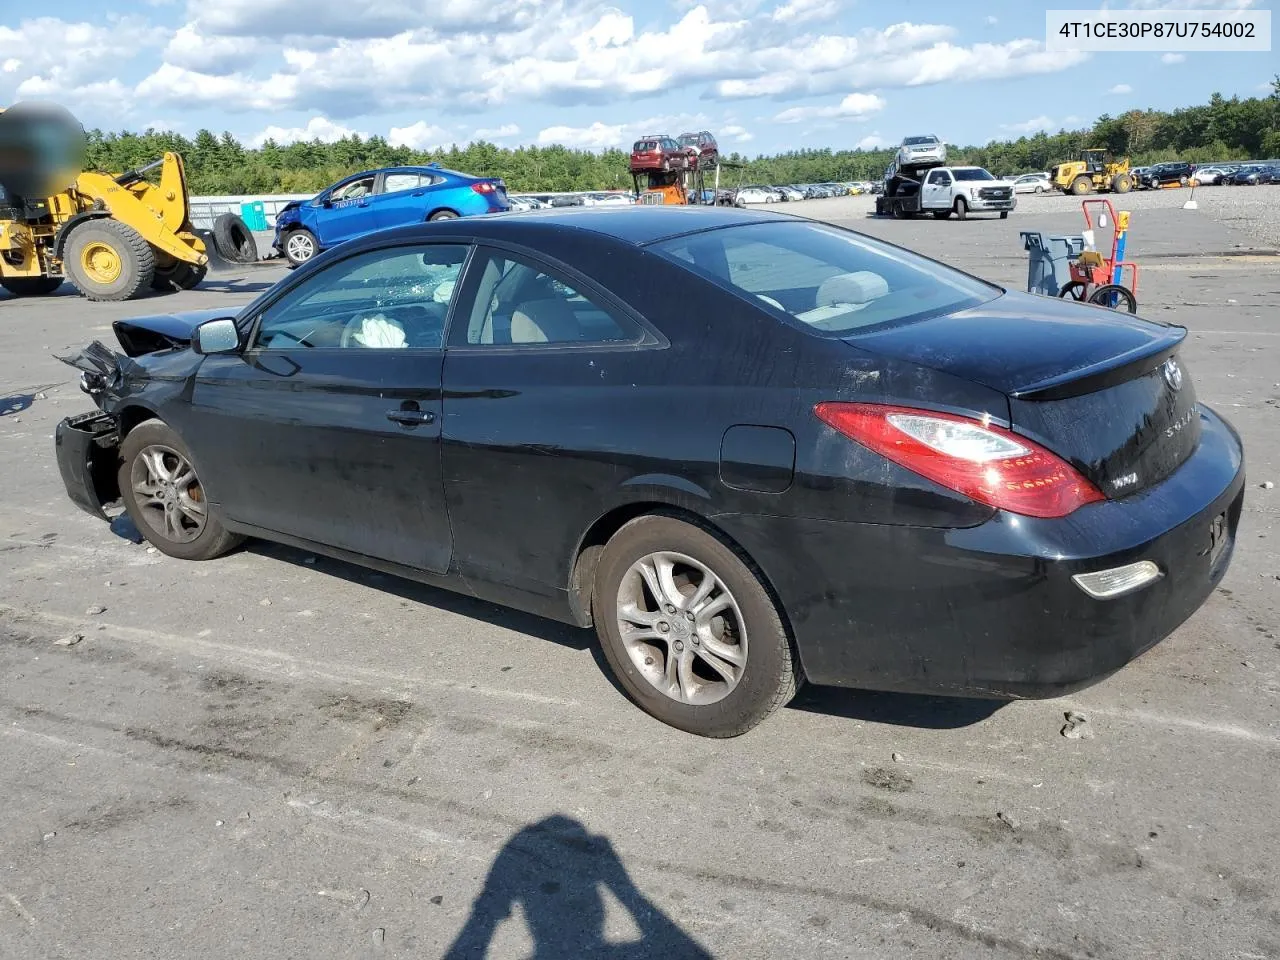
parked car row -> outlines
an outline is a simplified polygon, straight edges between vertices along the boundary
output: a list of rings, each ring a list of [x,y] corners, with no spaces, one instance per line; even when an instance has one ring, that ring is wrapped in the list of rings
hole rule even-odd
[[[1195,165],[1185,162],[1173,161],[1135,168],[1131,171],[1136,189],[1159,189],[1172,184],[1187,186],[1193,181],[1198,185],[1256,185],[1280,182],[1280,160],[1261,161],[1212,163]]]
[[[776,185],[749,185],[738,188],[735,192],[735,203],[739,206],[758,203],[789,202],[811,199],[819,199],[878,192],[881,185],[868,182],[826,182],[828,183]]]

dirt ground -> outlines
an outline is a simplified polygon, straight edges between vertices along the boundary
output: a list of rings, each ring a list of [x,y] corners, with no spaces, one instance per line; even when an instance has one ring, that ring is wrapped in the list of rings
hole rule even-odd
[[[149,311],[245,303],[284,272],[277,266],[215,276],[198,290],[141,304],[90,304],[70,295],[0,303],[0,957],[13,959],[434,957],[1011,958],[1272,958],[1280,956],[1280,761],[1280,490],[1260,486],[1280,477],[1280,258],[1249,252],[1251,236],[1177,200],[1135,211],[1130,256],[1141,263],[1140,311],[1190,328],[1186,357],[1200,397],[1230,419],[1245,439],[1249,484],[1234,563],[1220,591],[1173,636],[1106,682],[1065,700],[998,704],[810,688],[758,730],[729,742],[700,740],[665,727],[633,708],[607,679],[588,633],[265,543],[204,565],[168,560],[75,509],[64,495],[51,440],[58,419],[88,407],[69,370],[50,355],[110,334],[110,320]],[[868,219],[865,199],[795,203],[793,212],[850,224],[1021,290],[1027,271],[1019,231],[1079,232],[1079,207],[1060,198],[1023,204],[1009,220],[891,221]],[[1066,710],[1084,713],[1090,738],[1061,735]]]

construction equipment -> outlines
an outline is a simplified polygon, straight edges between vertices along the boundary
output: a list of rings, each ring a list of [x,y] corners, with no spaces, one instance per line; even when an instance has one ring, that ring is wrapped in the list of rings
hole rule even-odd
[[[1137,311],[1138,265],[1125,259],[1130,214],[1126,210],[1117,213],[1109,200],[1098,198],[1081,202],[1087,227],[1082,237],[1082,249],[1070,264],[1070,282],[1066,283],[1058,294],[1060,298],[1100,305],[1133,313]],[[1097,248],[1099,230],[1110,231],[1110,256],[1104,256]]]
[[[189,219],[189,196],[182,158],[168,152],[159,161],[119,175],[83,171],[64,189],[41,199],[24,198],[0,183],[0,286],[15,296],[50,295],[67,279],[89,300],[129,300],[148,290],[191,289],[204,278],[208,264],[205,243],[196,233]],[[158,168],[158,182],[148,182],[145,175]]]
[[[1107,150],[1102,149],[1083,149],[1077,160],[1065,162],[1054,166],[1051,171],[1051,178],[1055,187],[1062,191],[1077,195],[1112,192],[1120,194],[1129,192],[1134,187],[1134,179],[1130,172],[1130,162],[1128,158],[1116,161],[1109,158]]]

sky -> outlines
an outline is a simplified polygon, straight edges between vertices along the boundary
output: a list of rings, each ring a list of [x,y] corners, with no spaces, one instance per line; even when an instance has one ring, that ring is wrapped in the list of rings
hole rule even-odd
[[[111,130],[229,131],[246,143],[378,134],[418,150],[483,139],[505,146],[558,143],[588,149],[625,147],[642,134],[709,129],[723,149],[752,155],[801,148],[875,148],[924,132],[964,145],[1090,124],[1098,116],[1139,108],[1169,109],[1205,102],[1213,92],[1244,97],[1264,94],[1280,65],[1278,54],[1046,52],[1044,9],[1099,6],[1082,0],[1039,5],[1013,0],[912,0],[903,4],[865,0],[60,0],[43,6],[0,0],[0,104],[40,99],[64,104],[88,128]],[[1110,5],[1149,8],[1270,7],[1270,0],[1110,0]]]

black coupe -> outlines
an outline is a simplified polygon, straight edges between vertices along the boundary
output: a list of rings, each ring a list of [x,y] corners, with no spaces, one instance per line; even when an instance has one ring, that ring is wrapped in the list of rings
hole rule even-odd
[[[217,310],[116,322],[122,354],[97,342],[69,359],[101,411],[65,420],[57,429],[57,457],[70,498],[97,516],[118,499],[151,543],[174,558],[212,559],[250,535],[296,545],[594,629],[623,688],[652,715],[693,733],[725,737],[745,732],[790,698],[800,682],[987,697],[1045,697],[1078,688],[1118,668],[1167,635],[1203,603],[1228,566],[1244,494],[1240,438],[1197,397],[1179,349],[1186,330],[1098,308],[1015,293],[852,231],[789,216],[715,208],[636,207],[498,215],[394,229],[340,246],[307,264],[231,317]]]

